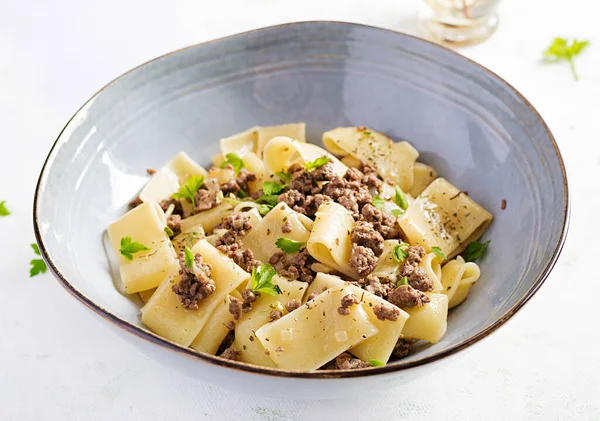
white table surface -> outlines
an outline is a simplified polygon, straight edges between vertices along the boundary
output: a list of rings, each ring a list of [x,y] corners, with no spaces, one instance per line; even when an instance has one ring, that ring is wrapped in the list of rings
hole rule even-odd
[[[60,129],[79,106],[105,83],[138,64],[180,47],[259,27],[297,20],[341,20],[364,23],[414,33],[417,13],[424,5],[420,0],[315,0],[129,1],[105,0],[101,2],[6,0],[0,3],[0,201],[5,199],[13,215],[0,219],[0,420],[176,420],[185,419],[264,420],[349,419],[364,420],[600,420],[600,331],[598,324],[598,224],[600,201],[600,30],[597,22],[598,6],[589,1],[507,0],[501,7],[501,26],[493,38],[481,45],[459,51],[503,76],[528,98],[545,118],[560,146],[569,171],[572,202],[571,231],[558,265],[534,299],[507,325],[476,346],[438,365],[438,371],[393,391],[366,390],[362,401],[301,401],[266,399],[232,392],[185,377],[136,352],[133,346],[115,336],[102,320],[68,295],[50,275],[27,277],[32,244],[32,195],[42,163]],[[577,62],[581,81],[574,82],[567,65],[541,65],[540,53],[556,35],[590,39],[594,45]]]

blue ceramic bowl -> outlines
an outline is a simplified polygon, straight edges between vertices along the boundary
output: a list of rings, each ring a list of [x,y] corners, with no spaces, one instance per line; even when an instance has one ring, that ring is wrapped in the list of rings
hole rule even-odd
[[[527,100],[498,76],[456,53],[411,36],[362,25],[328,22],[307,22],[270,27],[186,48],[146,63],[111,82],[87,102],[67,124],[54,145],[41,172],[34,203],[34,225],[41,252],[57,279],[71,294],[103,318],[126,331],[125,336],[144,351],[193,375],[260,393],[285,394],[293,386],[296,396],[328,398],[361,390],[375,382],[397,383],[412,378],[426,367],[484,338],[512,317],[538,290],[555,263],[566,236],[569,208],[567,180],[559,150],[545,123]],[[396,140],[407,139],[421,152],[420,160],[437,168],[439,174],[462,188],[496,216],[484,239],[491,239],[489,254],[481,262],[482,276],[466,303],[450,312],[448,332],[438,344],[421,348],[404,360],[379,368],[344,372],[295,373],[226,361],[180,347],[146,330],[138,318],[140,303],[119,294],[114,286],[102,239],[107,226],[125,211],[127,203],[146,181],[145,168],[159,167],[181,149],[206,166],[219,148],[217,139],[256,125],[271,125],[305,120],[310,140],[319,143],[322,132],[338,126],[365,125],[386,133]],[[273,387],[254,387],[259,376]],[[344,382],[344,388],[331,387],[332,382]],[[508,204],[505,210],[499,209],[504,198]]]

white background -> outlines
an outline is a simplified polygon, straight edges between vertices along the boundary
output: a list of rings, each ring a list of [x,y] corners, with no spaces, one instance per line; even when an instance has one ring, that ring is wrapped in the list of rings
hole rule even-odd
[[[363,419],[374,420],[600,420],[600,343],[598,285],[598,211],[600,204],[600,35],[596,1],[508,0],[502,4],[500,29],[487,43],[459,51],[498,73],[530,99],[545,118],[561,147],[569,172],[573,208],[570,235],[559,263],[538,294],[509,324],[478,345],[439,365],[437,371],[398,390],[366,390],[361,401],[303,402],[259,398],[230,392],[175,373],[147,358],[113,334],[107,325],[66,293],[50,275],[27,277],[33,239],[31,214],[34,187],[44,159],[60,129],[83,102],[107,82],[136,65],[174,49],[250,29],[290,21],[322,19],[358,22],[415,33],[417,12],[426,6],[418,0],[311,0],[130,1],[104,0],[85,5],[85,1],[0,1],[0,201],[5,199],[13,215],[0,219],[0,420],[175,420],[186,419],[269,420]],[[593,45],[577,62],[581,81],[575,83],[566,64],[542,65],[540,54],[556,35],[592,40]]]

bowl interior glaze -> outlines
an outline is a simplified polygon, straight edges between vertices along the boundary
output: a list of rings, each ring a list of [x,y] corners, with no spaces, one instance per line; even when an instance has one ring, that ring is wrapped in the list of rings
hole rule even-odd
[[[484,238],[492,240],[488,255],[480,262],[482,276],[465,303],[450,312],[448,332],[438,344],[424,347],[402,361],[378,369],[339,374],[353,376],[393,371],[438,359],[481,339],[513,315],[536,291],[550,271],[562,247],[568,222],[568,193],[564,167],[555,142],[540,116],[518,92],[486,69],[453,52],[410,36],[375,28],[345,23],[305,22],[262,29],[192,47],[160,57],[129,72],[106,86],[78,111],[60,135],[47,160],[40,177],[34,205],[34,223],[41,250],[55,275],[74,295],[104,317],[161,346],[178,348],[147,331],[139,320],[139,302],[125,297],[115,289],[102,239],[107,226],[126,211],[126,205],[146,181],[146,167],[158,168],[181,149],[206,167],[219,148],[218,139],[253,126],[305,121],[309,140],[320,144],[321,132],[338,126],[364,125],[386,133],[395,140],[409,140],[420,152],[419,160],[430,165],[494,214],[495,219]],[[179,349],[214,364],[219,359]],[[278,374],[275,370],[251,368],[261,373]],[[323,377],[323,373],[306,373],[301,376]],[[506,199],[507,209],[500,210],[501,200]]]

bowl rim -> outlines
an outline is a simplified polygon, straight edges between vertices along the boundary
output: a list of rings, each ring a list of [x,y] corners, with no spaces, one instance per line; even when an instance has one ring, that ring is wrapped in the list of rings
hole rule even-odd
[[[255,29],[187,46],[167,53],[147,61],[131,69],[112,80],[100,89],[81,106],[68,121],[58,135],[45,160],[35,189],[33,207],[33,224],[34,232],[41,254],[52,274],[67,291],[83,304],[106,320],[129,333],[169,350],[196,360],[200,360],[219,366],[246,372],[278,377],[312,379],[331,379],[370,376],[403,371],[441,360],[465,349],[491,334],[503,325],[525,305],[539,289],[549,275],[556,263],[565,243],[570,221],[570,194],[564,161],[554,137],[542,117],[527,99],[516,89],[504,79],[482,65],[443,45],[398,31],[369,25],[341,21],[315,20],[284,23]],[[387,366],[350,370],[328,370],[309,372],[304,372],[265,367],[225,359],[193,350],[179,345],[118,317],[114,314],[98,305],[75,288],[50,258],[42,236],[38,216],[42,182],[46,179],[57,149],[62,143],[62,135],[76,117],[101,93],[119,80],[140,68],[160,59],[197,47],[278,28],[306,25],[336,25],[366,28],[389,33],[395,36],[407,37],[445,51],[475,66],[504,83],[534,114],[545,130],[553,146],[560,165],[563,184],[565,205],[563,211],[561,232],[548,263],[528,290],[513,306],[486,328],[447,348],[432,355],[408,362],[399,361]]]

